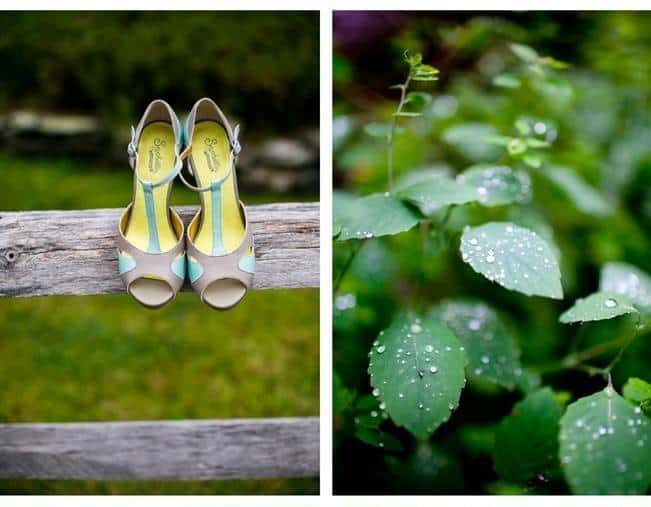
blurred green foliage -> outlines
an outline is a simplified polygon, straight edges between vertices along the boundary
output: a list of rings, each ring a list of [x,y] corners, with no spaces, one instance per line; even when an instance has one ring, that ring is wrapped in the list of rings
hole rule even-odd
[[[164,98],[181,111],[188,110],[197,98],[211,96],[232,116],[245,119],[247,129],[275,131],[316,124],[318,120],[318,12],[233,12],[5,12],[0,14],[0,59],[3,63],[2,85],[0,89],[0,112],[21,107],[78,112],[100,115],[109,125],[132,124],[153,98]]]
[[[335,14],[334,100],[335,216],[357,196],[387,191],[386,142],[380,130],[364,126],[390,121],[401,93],[388,87],[404,80],[403,50],[423,52],[423,61],[439,69],[439,83],[414,84],[413,90],[433,93],[432,101],[422,105],[422,116],[399,122],[405,131],[394,138],[394,173],[397,187],[441,176],[454,177],[477,163],[508,165],[529,175],[532,201],[492,207],[469,204],[431,215],[431,237],[425,227],[383,238],[338,242],[334,245],[334,277],[345,271],[334,299],[335,492],[342,493],[568,493],[560,464],[525,483],[510,483],[497,475],[493,461],[494,429],[524,395],[541,383],[552,387],[563,404],[604,388],[604,379],[581,371],[547,368],[577,351],[629,336],[637,320],[628,317],[573,326],[559,324],[558,317],[578,299],[598,290],[600,269],[610,261],[625,261],[651,274],[651,84],[650,80],[651,15],[636,13],[511,13],[476,15],[457,13],[340,13]],[[471,377],[451,418],[426,441],[418,441],[390,420],[368,421],[369,407],[379,412],[377,406],[361,403],[372,393],[367,372],[371,344],[401,310],[426,311],[449,297],[481,299],[496,309],[515,337],[525,372],[514,392]],[[492,221],[512,221],[535,231],[559,252],[565,300],[556,301],[509,292],[481,277],[462,262],[458,249],[462,228]],[[646,328],[613,369],[614,386],[620,393],[629,376],[650,381],[651,336]],[[425,456],[436,456],[445,465],[424,467],[424,476],[415,482],[413,463]],[[371,426],[386,436],[391,448],[382,448],[357,430]],[[607,366],[617,351],[612,350],[592,358],[595,366]],[[389,33],[376,27],[382,23],[393,26]]]

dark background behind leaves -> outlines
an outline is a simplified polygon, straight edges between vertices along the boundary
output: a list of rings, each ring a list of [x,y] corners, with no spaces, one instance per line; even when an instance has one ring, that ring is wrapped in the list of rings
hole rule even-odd
[[[524,366],[559,360],[577,345],[584,348],[631,333],[631,319],[624,318],[577,326],[560,325],[556,319],[577,298],[597,290],[599,270],[607,261],[625,261],[651,273],[651,99],[651,15],[638,13],[420,13],[336,12],[334,16],[334,98],[335,188],[362,195],[386,190],[386,153],[383,141],[363,133],[364,123],[388,120],[399,95],[388,87],[404,80],[403,50],[423,53],[423,61],[440,69],[440,81],[422,89],[433,92],[434,99],[420,119],[403,121],[407,131],[395,140],[395,171],[398,177],[418,168],[457,174],[474,163],[497,161],[503,152],[481,141],[486,128],[500,135],[514,135],[514,122],[521,117],[542,118],[555,128],[556,139],[540,172],[549,164],[566,166],[597,190],[608,204],[609,214],[583,212],[571,198],[548,179],[532,172],[533,203],[487,209],[471,205],[455,210],[449,227],[460,234],[462,225],[521,218],[549,231],[560,250],[565,300],[556,301],[509,292],[485,280],[462,263],[458,251],[458,235],[441,251],[424,251],[418,230],[382,239],[369,240],[355,260],[335,299],[334,322],[335,490],[340,493],[568,493],[559,471],[523,487],[499,480],[490,457],[495,427],[523,395],[483,384],[472,384],[463,391],[459,410],[426,442],[417,443],[407,432],[385,421],[383,428],[402,443],[403,451],[374,448],[355,435],[360,417],[368,416],[370,388],[366,371],[371,343],[398,311],[407,308],[425,309],[446,297],[480,298],[495,307],[517,336]],[[513,68],[517,60],[507,46],[512,42],[528,44],[540,53],[571,64],[556,80],[541,81],[540,93],[493,86],[492,78]],[[613,372],[617,390],[630,375],[650,380],[651,343],[648,334],[639,337]],[[605,387],[602,379],[573,371],[544,376],[543,383],[576,399]],[[340,272],[350,252],[350,241],[335,244],[334,274]],[[449,131],[457,126],[468,133],[450,140]],[[612,355],[595,360],[595,364],[606,364]]]

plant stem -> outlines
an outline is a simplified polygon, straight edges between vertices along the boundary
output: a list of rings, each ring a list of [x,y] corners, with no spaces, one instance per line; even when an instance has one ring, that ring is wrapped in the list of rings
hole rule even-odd
[[[333,288],[333,295],[336,295],[342,283],[344,278],[352,264],[355,258],[363,246],[366,242],[366,240],[362,240],[354,243],[353,248],[345,263],[337,277],[334,283]]]
[[[638,321],[635,326],[633,333],[626,343],[620,349],[617,354],[604,370],[609,374],[612,371],[613,367],[620,361],[624,353],[637,337],[641,328],[641,319],[638,313]]]
[[[541,365],[533,368],[539,373],[551,373],[567,369],[578,369],[593,374],[601,374],[606,375],[610,372],[605,368],[599,368],[583,364],[586,361],[618,347],[622,347],[626,348],[632,340],[629,336],[626,338],[619,338],[598,344],[582,351],[570,354],[561,360]]]
[[[404,83],[400,86],[401,94],[400,101],[396,110],[393,115],[390,130],[387,139],[387,170],[388,190],[389,194],[393,193],[393,141],[398,123],[399,116],[405,104],[406,92],[411,80],[411,70]]]
[[[451,216],[452,212],[456,205],[454,204],[453,204],[448,206],[444,215],[441,221],[440,226],[441,231],[444,232],[447,226],[447,224]]]

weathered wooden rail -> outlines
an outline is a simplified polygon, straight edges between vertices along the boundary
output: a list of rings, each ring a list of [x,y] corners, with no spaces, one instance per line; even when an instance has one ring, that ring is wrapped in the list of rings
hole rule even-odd
[[[116,238],[118,220],[121,210],[115,209],[68,211],[0,212],[0,296],[88,295],[124,292],[124,286],[117,273]],[[312,203],[284,203],[247,207],[249,221],[253,231],[256,248],[256,274],[254,280],[254,289],[319,287],[319,205]],[[179,211],[186,224],[196,211],[196,207],[178,207]]]
[[[277,478],[318,476],[319,470],[319,423],[316,417],[295,418],[129,422],[0,424],[0,478],[77,479],[118,479],[201,480]],[[0,212],[0,296],[12,297],[107,294],[125,292],[117,271],[115,239],[119,210],[66,211]],[[285,203],[247,207],[248,217],[255,237],[257,268],[254,289],[319,287],[319,205],[314,203]],[[196,211],[195,207],[178,207],[186,224]]]
[[[39,424],[18,424],[0,425],[0,477],[8,478],[69,479],[91,479],[114,480],[126,479],[191,480],[261,478],[307,477],[319,475],[319,418],[306,418],[227,420],[217,421],[205,420],[142,422]]]

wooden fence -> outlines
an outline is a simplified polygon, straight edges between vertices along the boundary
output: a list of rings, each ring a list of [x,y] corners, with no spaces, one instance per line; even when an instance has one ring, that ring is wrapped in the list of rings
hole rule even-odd
[[[303,477],[317,476],[319,472],[319,423],[317,417],[268,419],[125,422],[0,424],[0,478],[81,479],[143,479],[188,480]],[[124,288],[117,274],[116,247],[116,228],[120,209],[76,211],[0,212],[0,296],[92,295],[124,292]],[[286,203],[247,207],[256,246],[256,272],[254,289],[319,287],[319,205],[312,203]],[[193,207],[179,207],[179,211],[186,224],[197,209]]]

